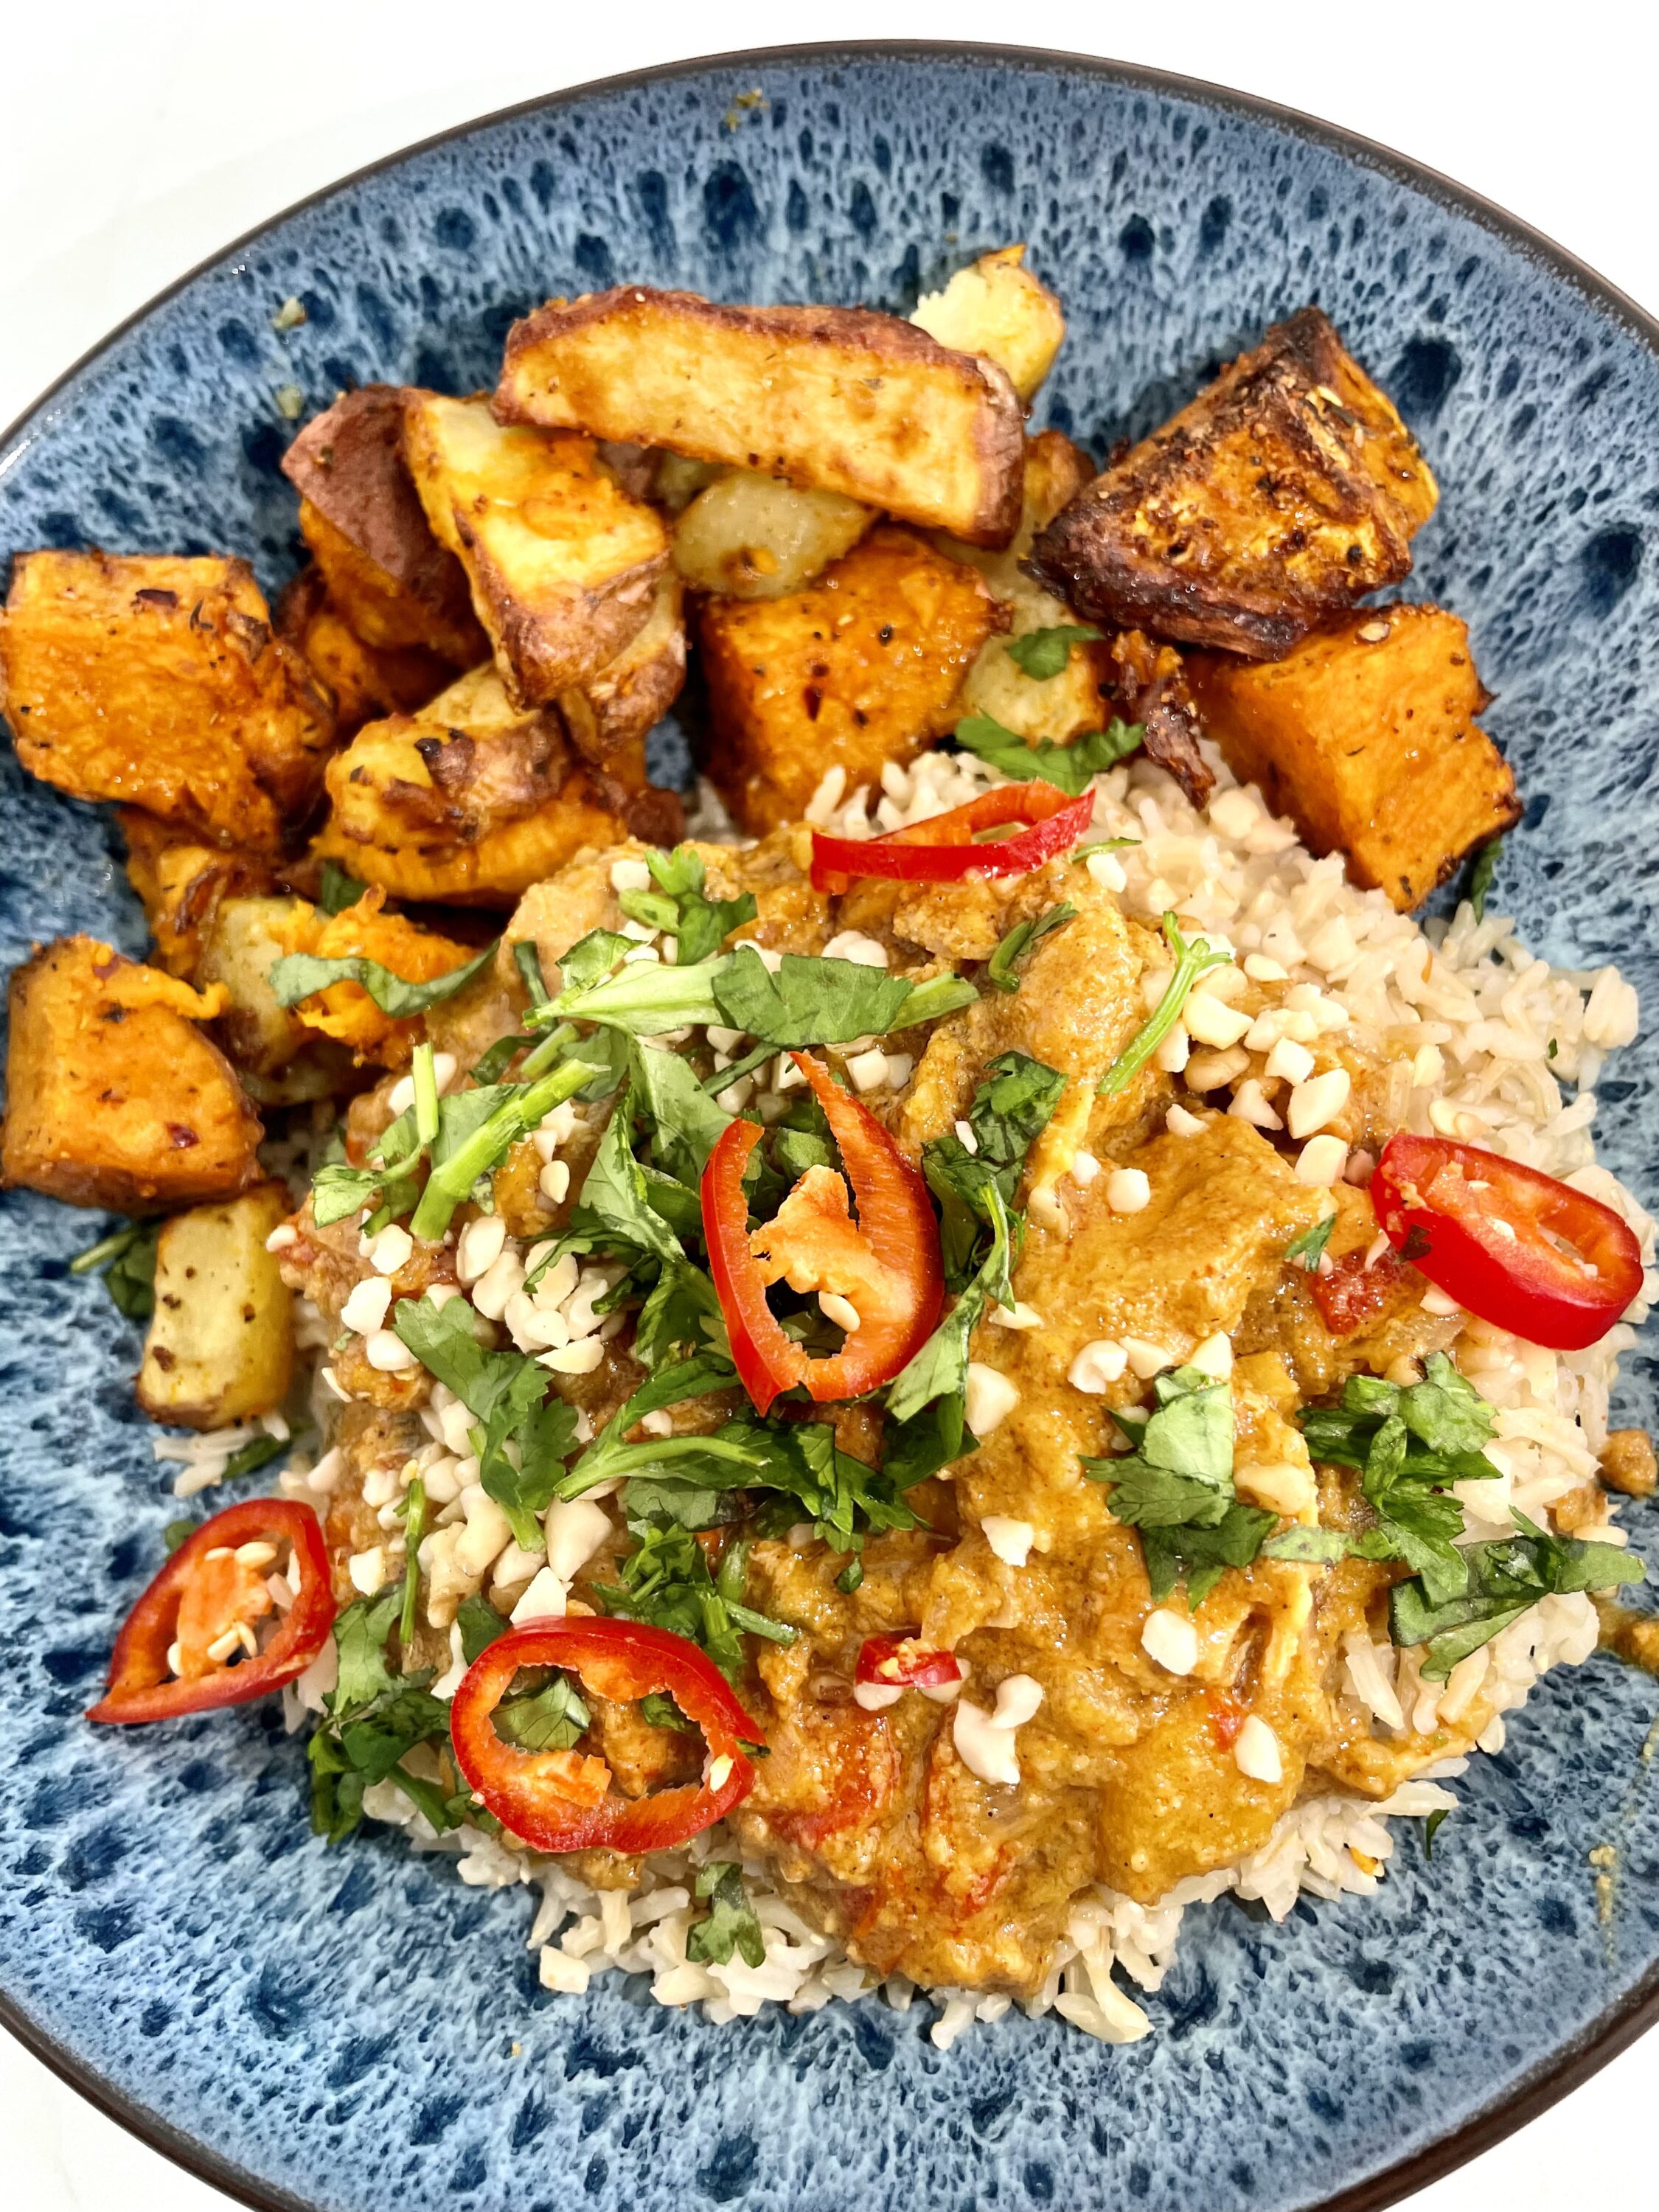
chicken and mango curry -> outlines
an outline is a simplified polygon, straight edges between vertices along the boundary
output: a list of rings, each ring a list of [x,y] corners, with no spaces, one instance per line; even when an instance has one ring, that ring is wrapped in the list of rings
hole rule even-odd
[[[1059,303],[1012,248],[969,269],[905,322],[863,310],[738,308],[635,288],[548,306],[514,328],[494,400],[368,386],[308,424],[289,457],[313,561],[271,617],[244,563],[61,551],[20,557],[0,635],[0,697],[25,764],[78,796],[119,799],[157,965],[71,938],[13,978],[7,1181],[135,1216],[82,1258],[149,1328],[139,1402],[202,1438],[189,1489],[288,1456],[277,1491],[189,1524],[118,1636],[98,1723],[151,1722],[278,1692],[308,1743],[313,1825],[332,1843],[375,1819],[459,1851],[471,1881],[543,1880],[547,1986],[642,1966],[661,1999],[739,2010],[920,1985],[988,2020],[1014,1998],[1115,2041],[1148,2026],[1113,1973],[1154,1989],[1184,1903],[1375,1886],[1394,1814],[1445,1812],[1444,1784],[1547,1668],[1594,1648],[1592,1594],[1642,1578],[1617,1514],[1656,1486],[1645,1437],[1607,1427],[1613,1359],[1645,1308],[1653,1224],[1594,1162],[1557,1079],[1586,1091],[1636,1022],[1628,986],[1552,976],[1482,911],[1499,837],[1519,811],[1460,622],[1439,610],[1355,603],[1402,580],[1438,489],[1404,424],[1316,309],[1275,327],[1167,427],[1104,470],[1024,416],[1064,332]],[[647,773],[644,738],[678,693],[690,642],[705,672],[699,835]],[[1476,852],[1470,897],[1425,934],[1406,911]]]

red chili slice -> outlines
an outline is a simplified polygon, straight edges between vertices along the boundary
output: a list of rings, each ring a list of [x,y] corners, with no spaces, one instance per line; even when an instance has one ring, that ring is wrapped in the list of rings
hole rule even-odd
[[[1385,1146],[1370,1187],[1377,1220],[1396,1251],[1470,1313],[1542,1346],[1580,1350],[1603,1337],[1643,1290],[1640,1243],[1614,1211],[1540,1170],[1467,1144],[1401,1133]]]
[[[252,1701],[295,1679],[323,1650],[337,1612],[322,1531],[313,1508],[298,1502],[265,1497],[230,1506],[204,1522],[175,1552],[143,1593],[118,1636],[112,1658],[109,1689],[86,1717],[99,1723],[137,1723]],[[288,1543],[301,1570],[300,1588],[273,1634],[256,1656],[216,1661],[208,1649],[241,1621],[251,1624],[275,1609],[264,1584],[265,1571],[235,1559],[238,1548],[252,1542]],[[176,1649],[182,1672],[175,1676],[168,1656]]]
[[[1409,1278],[1410,1268],[1389,1249],[1368,1267],[1364,1247],[1333,1261],[1329,1273],[1316,1269],[1309,1279],[1309,1287],[1327,1329],[1336,1337],[1352,1336],[1383,1312]]]
[[[855,1668],[855,1681],[884,1687],[942,1688],[963,1680],[963,1668],[953,1654],[921,1645],[909,1638],[879,1636],[866,1638],[861,1645]]]
[[[843,1218],[830,1224],[861,1261],[860,1326],[833,1356],[812,1358],[787,1334],[766,1303],[768,1285],[787,1272],[781,1263],[769,1274],[754,1249],[766,1231],[750,1232],[742,1175],[763,1129],[742,1120],[729,1125],[710,1153],[701,1184],[703,1223],[713,1279],[726,1323],[738,1372],[758,1410],[764,1414],[780,1392],[801,1383],[817,1402],[851,1399],[879,1387],[896,1376],[933,1330],[943,1303],[944,1284],[939,1235],[926,1184],[875,1117],[811,1059],[795,1052],[790,1056],[811,1088],[835,1136],[859,1211],[855,1227]],[[799,1179],[791,1200],[830,1171],[817,1170]]]
[[[1066,848],[1089,827],[1094,806],[1091,791],[1072,799],[1048,783],[1035,781],[995,787],[955,810],[871,840],[850,840],[813,832],[811,878],[815,890],[836,895],[845,890],[850,879],[861,877],[909,881],[951,882],[973,874],[1004,876],[1026,872]],[[974,842],[976,832],[1012,823],[1028,825],[1009,839]]]
[[[451,1732],[457,1762],[471,1789],[507,1828],[538,1850],[559,1852],[603,1847],[630,1856],[675,1847],[714,1824],[750,1793],[756,1768],[742,1745],[761,1741],[761,1733],[722,1674],[694,1644],[671,1632],[624,1619],[567,1617],[535,1622],[499,1638],[483,1652],[464,1678],[452,1705]],[[604,1762],[574,1752],[534,1753],[520,1750],[497,1735],[491,1716],[521,1667],[566,1668],[597,1694],[618,1703],[633,1703],[653,1692],[668,1692],[682,1713],[702,1729],[708,1750],[703,1779],[631,1801],[608,1787],[611,1775]]]

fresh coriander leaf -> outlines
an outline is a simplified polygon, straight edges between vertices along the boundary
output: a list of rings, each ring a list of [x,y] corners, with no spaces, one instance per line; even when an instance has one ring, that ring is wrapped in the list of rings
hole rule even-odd
[[[629,951],[635,949],[634,941],[618,933],[600,929],[591,932],[566,951],[558,963],[562,983],[561,998],[592,988],[606,977]]]
[[[351,981],[361,985],[380,1012],[394,1018],[409,1018],[457,994],[492,962],[496,949],[494,941],[464,965],[426,982],[412,982],[398,976],[382,963],[360,955],[332,959],[304,954],[286,955],[274,963],[268,975],[270,988],[280,1004],[290,1007],[338,982]]]
[[[630,1061],[639,1104],[653,1128],[653,1157],[667,1172],[691,1188],[693,1198],[710,1152],[733,1118],[707,1094],[690,1063],[677,1052],[635,1044],[631,1045]]]
[[[506,1035],[487,1048],[470,1071],[472,1084],[480,1087],[492,1086],[502,1077],[516,1054],[537,1042],[532,1033],[522,1032]]]
[[[687,965],[700,963],[717,952],[732,931],[755,918],[758,908],[753,894],[745,891],[734,899],[711,901],[705,895],[706,870],[701,856],[692,847],[682,845],[671,852],[654,851],[647,856],[665,916],[652,925],[670,932],[677,939],[677,963]],[[629,907],[625,896],[623,908],[642,921],[652,918]],[[653,897],[652,894],[634,894],[635,898]]]
[[[1073,645],[1100,641],[1104,634],[1090,625],[1062,624],[1038,629],[1007,641],[1005,650],[1025,676],[1036,681],[1048,681],[1060,675],[1066,668]]]
[[[1268,1540],[1261,1547],[1262,1557],[1304,1564],[1333,1565],[1347,1555],[1350,1547],[1347,1537],[1341,1531],[1311,1526],[1295,1526]]]
[[[814,1165],[833,1166],[835,1159],[834,1148],[826,1139],[811,1131],[780,1127],[774,1130],[772,1151],[777,1166],[791,1187]]]
[[[1034,746],[989,715],[976,714],[957,724],[954,734],[957,744],[1014,781],[1043,780],[1073,798],[1080,795],[1094,776],[1139,749],[1144,734],[1141,725],[1126,725],[1115,718],[1106,730],[1085,733],[1063,744],[1045,738]]]
[[[194,1534],[198,1523],[191,1518],[179,1518],[170,1522],[164,1527],[163,1536],[167,1553],[171,1556]]]
[[[401,1607],[401,1590],[396,1586],[374,1599],[357,1599],[337,1616],[333,1630],[337,1657],[337,1684],[327,1701],[330,1712],[339,1715],[369,1704],[383,1693],[395,1690],[398,1684],[386,1665],[385,1647]]]
[[[652,1692],[640,1701],[638,1708],[641,1716],[649,1725],[694,1735],[701,1733],[696,1724],[684,1717],[669,1693]]]
[[[713,985],[724,1024],[775,1048],[798,1048],[889,1032],[914,991],[911,984],[883,970],[846,960],[785,955],[776,975],[769,971],[753,946],[740,946]]]
[[[1255,1559],[1279,1516],[1272,1511],[1233,1502],[1213,1525],[1191,1522],[1174,1527],[1143,1527],[1140,1533],[1152,1601],[1161,1605],[1179,1582],[1186,1584],[1188,1609],[1195,1612],[1229,1567],[1243,1569]]]
[[[1470,867],[1466,894],[1477,922],[1484,921],[1486,902],[1495,877],[1503,837],[1492,838],[1478,848]]]
[[[733,1424],[714,1432],[624,1442],[626,1424],[620,1414],[604,1430],[557,1485],[556,1495],[565,1501],[582,1495],[601,1481],[643,1479],[689,1493],[694,1490],[705,1496],[750,1487],[761,1481],[769,1455],[745,1425]],[[693,1526],[712,1525],[712,1516],[694,1520],[678,1511],[672,1516]]]
[[[650,929],[672,933],[677,930],[679,918],[679,901],[659,891],[641,890],[625,890],[619,894],[618,903],[626,917]]]
[[[476,1594],[465,1598],[457,1610],[456,1621],[460,1632],[464,1658],[469,1668],[490,1644],[509,1631],[511,1624],[483,1596]]]
[[[1462,1659],[1489,1641],[1547,1595],[1609,1589],[1644,1580],[1643,1563],[1619,1547],[1601,1542],[1555,1536],[1517,1512],[1522,1534],[1464,1547],[1468,1584],[1460,1594],[1437,1602],[1419,1577],[1397,1584],[1389,1593],[1390,1634],[1398,1646],[1425,1646],[1420,1668],[1425,1679],[1443,1681]]]
[[[365,883],[353,877],[331,860],[325,860],[322,865],[317,906],[323,914],[331,917],[356,904],[362,896],[368,887]]]
[[[1028,957],[1041,938],[1075,918],[1077,910],[1068,902],[1052,907],[1038,917],[1018,923],[1004,937],[988,963],[987,977],[995,988],[1006,994],[1017,993],[1020,987],[1016,968]]]
[[[363,1714],[346,1719],[338,1729],[339,1744],[351,1766],[372,1784],[387,1778],[415,1743],[448,1735],[449,1708],[422,1688],[400,1686],[389,1696],[378,1698]]]
[[[1182,935],[1174,912],[1166,911],[1163,917],[1163,933],[1176,960],[1175,970],[1158,1006],[1110,1067],[1098,1086],[1101,1096],[1121,1093],[1147,1063],[1175,1027],[1194,982],[1207,969],[1231,963],[1231,953],[1212,951],[1206,939],[1198,935],[1188,944]]]
[[[540,1692],[501,1703],[491,1716],[497,1737],[527,1752],[571,1749],[591,1723],[590,1711],[569,1678],[559,1674]]]
[[[1285,1249],[1283,1257],[1286,1262],[1299,1261],[1309,1274],[1316,1272],[1335,1224],[1337,1215],[1334,1210],[1295,1237]]]
[[[709,1568],[707,1554],[692,1532],[678,1523],[641,1521],[629,1524],[637,1546],[621,1563],[619,1584],[590,1584],[592,1593],[606,1612],[663,1626],[696,1644],[732,1680],[741,1674],[745,1662],[741,1636],[746,1631],[781,1644],[793,1643],[798,1631],[752,1611],[739,1601],[748,1547],[740,1542],[729,1547],[717,1580]]]
[[[940,1397],[959,1398],[964,1394],[971,1335],[988,1305],[1006,1300],[1010,1285],[1012,1225],[1006,1204],[994,1179],[981,1191],[992,1237],[982,1262],[962,1291],[952,1309],[889,1387],[886,1402],[890,1419],[906,1424]]]
[[[901,1492],[980,1448],[978,1440],[965,1425],[965,1401],[959,1392],[937,1395],[921,1411],[905,1421],[889,1421],[884,1442],[882,1474]]]
[[[683,843],[672,848],[652,848],[646,854],[646,864],[653,881],[661,891],[677,900],[690,893],[703,893],[706,882],[705,863],[695,846]]]
[[[290,1449],[293,1439],[265,1434],[254,1437],[242,1445],[227,1459],[222,1480],[227,1481],[263,1468]]]
[[[722,1024],[726,1019],[710,987],[726,964],[728,955],[693,963],[666,965],[659,962],[626,962],[611,975],[601,968],[589,982],[579,980],[584,970],[598,962],[578,963],[577,955],[606,933],[595,933],[567,954],[560,966],[565,987],[550,1007],[536,1010],[542,1023],[580,1019],[640,1035],[652,1035],[688,1024]],[[613,937],[609,941],[621,950],[605,966],[615,965],[615,957],[635,948],[631,940]]]
[[[1449,1815],[1450,1808],[1441,1806],[1426,1816],[1424,1824],[1424,1854],[1425,1862],[1431,1861],[1435,1838],[1441,1826]]]
[[[737,1863],[710,1861],[698,1869],[696,1879],[696,1896],[710,1903],[709,1914],[690,1928],[686,1941],[687,1959],[701,1963],[729,1964],[735,1952],[750,1969],[759,1969],[765,1961],[764,1936],[744,1887],[740,1867]]]
[[[101,1268],[104,1289],[119,1312],[128,1319],[147,1319],[154,1310],[154,1278],[161,1222],[153,1220],[130,1223],[102,1239],[69,1263],[70,1274],[84,1274]]]

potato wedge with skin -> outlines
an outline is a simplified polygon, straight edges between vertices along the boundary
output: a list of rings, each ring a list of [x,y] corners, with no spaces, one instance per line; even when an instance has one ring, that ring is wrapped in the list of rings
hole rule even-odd
[[[266,1239],[289,1212],[289,1194],[281,1184],[265,1183],[232,1201],[194,1207],[164,1224],[157,1243],[154,1309],[135,1392],[141,1408],[154,1419],[204,1431],[273,1412],[285,1399],[292,1377],[295,1351],[292,1295],[283,1284],[276,1259],[266,1250]]]
[[[629,286],[544,306],[511,329],[495,405],[501,421],[585,429],[600,437],[665,447],[690,459],[743,468],[831,492],[980,544],[1005,545],[1018,526],[1023,434],[1020,403],[1005,371],[990,362],[951,350],[911,324],[865,309],[718,305],[693,294]]]
[[[337,738],[343,742],[366,721],[394,713],[410,711],[434,697],[453,678],[453,664],[425,647],[377,647],[364,642],[331,600],[321,570],[313,564],[291,581],[279,599],[275,617],[278,635],[300,653],[334,698]]]
[[[325,582],[329,599],[356,635],[376,652],[430,651],[453,668],[466,666],[489,652],[489,643],[473,614],[463,571],[454,563],[459,582],[458,594],[436,607],[418,598],[373,561],[310,501],[301,500],[299,516],[301,535]]]
[[[1036,539],[1031,559],[1040,578],[1090,620],[1267,660],[1285,654],[1311,629],[1345,613],[1357,600],[1410,572],[1409,539],[1432,511],[1438,495],[1432,475],[1388,398],[1347,354],[1323,313],[1311,307],[1269,330],[1260,346],[1233,362],[1194,401],[1091,483]]]
[[[592,764],[625,775],[623,763],[638,752],[647,734],[663,718],[684,687],[687,657],[683,591],[678,576],[670,574],[658,584],[647,623],[618,656],[579,688],[560,695],[557,704],[568,735],[579,753]],[[645,787],[641,756],[639,783],[629,789]]]
[[[674,563],[687,583],[702,591],[747,599],[773,599],[801,588],[854,546],[875,519],[872,510],[836,492],[795,488],[780,479],[737,470],[708,486],[680,515],[673,532]]]
[[[1241,781],[1257,782],[1273,811],[1291,813],[1312,851],[1345,851],[1354,881],[1381,889],[1402,912],[1419,904],[1474,846],[1511,828],[1522,814],[1512,773],[1474,718],[1486,702],[1462,619],[1434,606],[1398,605],[1356,612],[1336,629],[1314,635],[1279,663],[1252,664],[1207,653],[1188,656],[1187,672],[1203,720]]]
[[[272,868],[261,856],[201,845],[140,808],[122,808],[118,817],[128,850],[125,872],[143,905],[161,965],[173,975],[192,977],[218,903],[226,897],[257,896],[273,888]]]
[[[283,472],[313,511],[403,591],[439,616],[460,617],[469,604],[465,578],[454,555],[434,537],[407,467],[403,445],[404,392],[398,387],[373,383],[345,394],[301,429],[282,459]]]
[[[199,995],[177,979],[125,959],[96,939],[76,936],[48,945],[13,974],[9,988],[10,1029],[7,1065],[8,1102],[0,1152],[0,1176],[7,1188],[26,1187],[73,1204],[140,1214],[236,1194],[261,1177],[256,1151],[262,1132],[230,1066],[198,1025],[223,1009],[223,991]]]
[[[1060,301],[1024,263],[1025,247],[1022,243],[989,253],[956,272],[941,291],[923,296],[909,319],[947,348],[992,360],[1007,374],[1023,403],[1029,404],[1048,374],[1066,333],[1065,316]]]
[[[268,608],[246,562],[234,559],[42,552],[18,556],[0,631],[0,710],[12,726],[20,762],[34,775],[80,799],[127,801],[222,845],[275,851],[283,844],[287,823],[310,806],[333,735],[332,704],[301,656],[273,635]]]
[[[485,399],[463,401],[411,390],[404,394],[404,447],[417,491],[435,535],[459,557],[467,574],[476,613],[490,640],[498,669],[511,696],[522,704],[542,704],[591,678],[622,652],[650,619],[653,590],[670,564],[666,533],[656,512],[629,496],[599,460],[593,441],[576,434],[501,428]]]
[[[307,902],[290,896],[222,898],[205,934],[195,979],[204,988],[216,983],[223,986],[227,1005],[216,1020],[216,1031],[233,1063],[263,1078],[273,1078],[314,1040],[314,1031],[277,1000],[268,982],[271,967],[293,949],[312,909]]]
[[[774,600],[709,599],[697,614],[698,640],[708,690],[711,735],[704,767],[745,833],[757,835],[800,816],[827,769],[840,765],[848,787],[877,780],[887,762],[906,763],[956,721],[963,679],[989,634],[1006,623],[1006,614],[974,569],[946,557],[908,530],[884,523],[807,590]]]
[[[613,844],[632,832],[672,842],[683,819],[678,800],[646,783],[642,738],[611,748],[604,770],[577,759],[556,708],[514,708],[493,665],[460,678],[420,717],[395,717],[366,726],[331,764],[328,782],[333,809],[313,850],[398,897],[510,906],[526,889],[585,847]]]

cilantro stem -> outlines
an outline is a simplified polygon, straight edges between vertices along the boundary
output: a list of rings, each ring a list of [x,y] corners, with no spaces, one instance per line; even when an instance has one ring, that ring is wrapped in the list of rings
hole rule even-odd
[[[1148,1062],[1175,1027],[1194,985],[1206,970],[1231,963],[1231,953],[1211,951],[1206,939],[1198,935],[1189,943],[1183,938],[1173,911],[1163,914],[1163,934],[1176,958],[1176,968],[1157,1007],[1097,1085],[1098,1096],[1114,1095],[1121,1091]]]
[[[540,963],[538,948],[532,939],[516,940],[513,947],[514,963],[533,1006],[547,1003],[551,996],[547,989]]]
[[[574,1041],[577,1032],[573,1024],[562,1024],[543,1038],[526,1056],[521,1066],[520,1078],[526,1082],[536,1080],[552,1067],[568,1044]]]
[[[405,1521],[405,1571],[399,1626],[401,1642],[405,1656],[414,1634],[419,1586],[418,1548],[425,1532],[427,1501],[423,1481],[418,1474],[411,1480],[407,1492]]]
[[[548,1111],[584,1087],[600,1071],[577,1059],[538,1080],[520,1088],[492,1113],[454,1152],[431,1173],[410,1225],[417,1238],[434,1241],[447,1231],[456,1206],[467,1196],[479,1176],[492,1169],[510,1146],[535,1127]]]
[[[132,1222],[112,1232],[78,1255],[69,1263],[69,1272],[75,1275],[81,1275],[94,1270],[106,1261],[118,1257],[142,1232],[146,1224]]]
[[[428,1041],[416,1047],[411,1065],[416,1136],[421,1145],[428,1145],[435,1139],[439,1128],[439,1106],[433,1045]]]

